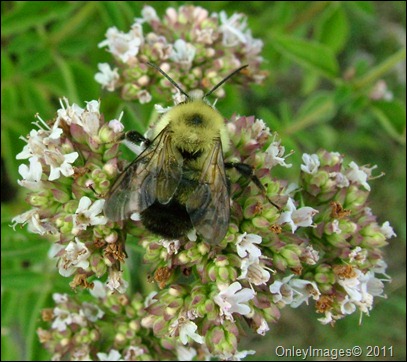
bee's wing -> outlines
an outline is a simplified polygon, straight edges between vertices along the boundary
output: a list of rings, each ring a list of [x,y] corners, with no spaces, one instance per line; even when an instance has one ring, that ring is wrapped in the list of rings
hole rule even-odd
[[[213,149],[204,161],[198,185],[187,201],[186,205],[187,211],[196,230],[202,235],[204,239],[214,244],[220,242],[226,234],[228,227],[230,215],[230,200],[223,158],[222,147],[220,139],[217,139]]]
[[[112,221],[123,220],[129,218],[132,213],[140,213],[153,204],[156,200],[163,204],[168,203],[176,191],[182,175],[182,166],[183,160],[181,155],[173,146],[171,140],[171,134],[166,127],[155,139],[152,143],[152,145],[142,152],[137,159],[133,161],[117,179],[111,188],[107,197],[104,208],[105,215]]]

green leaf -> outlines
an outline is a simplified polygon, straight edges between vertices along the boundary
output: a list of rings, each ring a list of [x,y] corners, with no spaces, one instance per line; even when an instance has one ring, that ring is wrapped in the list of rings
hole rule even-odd
[[[35,289],[42,286],[47,282],[47,278],[46,274],[32,271],[29,270],[16,272],[15,270],[9,272],[2,270],[2,288],[21,290],[30,290]]]
[[[134,15],[129,12],[127,7],[125,3],[123,2],[104,1],[99,3],[99,8],[102,13],[102,16],[107,24],[112,25],[114,24],[118,29],[124,31],[129,25],[129,18],[128,20],[129,14]]]
[[[312,125],[319,123],[325,122],[333,118],[336,113],[336,107],[333,93],[321,91],[316,93],[305,101],[305,102],[299,110],[293,122],[285,131],[288,134],[292,134],[297,132]]]
[[[9,36],[9,35],[21,33],[32,27],[37,26],[44,25],[50,21],[60,19],[69,18],[69,11],[74,8],[69,2],[55,1],[27,1],[20,4],[13,9],[2,16],[2,36]]]
[[[21,67],[20,65],[21,72],[27,75],[40,71],[53,66],[53,61],[52,57],[50,53],[50,48],[46,49],[38,49],[32,53],[31,57],[22,57],[21,60]]]
[[[397,99],[390,101],[377,101],[372,104],[371,109],[373,114],[388,134],[396,140],[401,143],[405,143],[406,119],[406,114],[405,103]]]
[[[387,58],[379,64],[370,69],[368,72],[354,80],[354,88],[359,89],[364,88],[369,86],[373,83],[378,80],[382,77],[388,72],[394,69],[397,64],[402,61],[405,61],[406,57],[406,49],[405,47],[398,50],[398,51]]]
[[[285,56],[304,66],[313,70],[331,79],[337,77],[339,70],[339,66],[332,50],[325,45],[312,41],[276,33],[273,33],[270,40],[275,49]]]
[[[6,79],[10,77],[14,74],[15,70],[14,69],[14,65],[11,59],[9,52],[5,50],[2,50],[1,55],[1,74],[2,80]],[[2,91],[6,90],[2,87]],[[2,103],[2,110],[3,108],[3,101]]]
[[[348,40],[349,36],[349,25],[347,17],[345,12],[341,6],[340,2],[332,2],[330,7],[324,13],[316,27],[316,38],[323,44],[327,46],[335,53],[339,53],[344,47]]]
[[[320,75],[315,72],[311,71],[309,71],[304,74],[302,83],[301,94],[306,96],[315,91],[320,84],[321,79]]]
[[[365,16],[370,17],[374,16],[375,14],[375,9],[373,3],[370,1],[348,1],[350,2],[345,2],[346,4],[354,9],[358,12]]]

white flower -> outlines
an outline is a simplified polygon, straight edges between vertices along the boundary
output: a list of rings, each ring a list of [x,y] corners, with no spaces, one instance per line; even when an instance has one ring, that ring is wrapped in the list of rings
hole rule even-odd
[[[342,232],[342,231],[339,225],[339,221],[338,219],[334,219],[331,224],[331,231],[336,234],[341,234]]]
[[[289,168],[293,166],[290,164],[285,163],[285,158],[286,158],[292,154],[290,153],[285,156],[284,155],[285,151],[285,147],[280,145],[280,141],[273,141],[268,147],[265,152],[266,157],[265,158],[265,164],[270,164],[270,168],[278,164],[283,167]]]
[[[260,249],[254,244],[261,244],[262,240],[261,236],[254,234],[247,234],[246,232],[240,235],[239,235],[236,242],[237,252],[240,258],[244,258],[247,257],[251,260],[255,260],[259,258],[262,254]]]
[[[141,24],[145,22],[150,23],[153,21],[159,21],[159,19],[155,10],[153,7],[146,5],[145,5],[142,10],[141,12],[142,18],[136,18],[135,20],[136,22]]]
[[[329,177],[334,179],[335,182],[337,187],[342,188],[348,187],[350,183],[349,182],[348,178],[343,174],[340,172],[331,172],[330,174],[329,172]]]
[[[151,305],[156,302],[156,299],[153,298],[157,295],[157,292],[155,291],[151,291],[148,296],[145,298],[144,303],[144,308],[148,308]]]
[[[246,279],[249,283],[257,286],[260,285],[266,284],[270,278],[270,274],[260,262],[259,259],[253,260],[246,258],[241,261],[241,266],[242,272],[238,279],[239,280]]]
[[[235,351],[237,352],[233,355],[231,360],[234,361],[239,361],[244,358],[245,358],[249,355],[253,355],[257,352],[253,350],[244,350],[242,351]]]
[[[56,304],[60,304],[65,303],[68,301],[68,295],[64,293],[65,294],[58,293],[54,293],[52,296],[53,299]]]
[[[41,181],[42,171],[42,166],[37,156],[33,156],[29,158],[29,164],[30,162],[29,168],[27,165],[23,164],[20,165],[18,171],[22,177],[23,181],[18,180],[18,183],[22,186],[24,186],[27,182],[30,183],[37,183]]]
[[[214,357],[217,357],[221,359],[221,360],[240,361],[242,359],[247,357],[247,355],[253,355],[257,352],[253,350],[244,350],[242,351],[237,351],[233,354],[229,352],[219,354]]]
[[[64,310],[56,306],[53,310],[54,320],[52,324],[52,328],[54,328],[61,332],[66,330],[68,325],[69,326],[72,322],[72,320],[70,312],[66,310]]]
[[[244,32],[247,26],[247,21],[246,17],[242,14],[234,14],[228,19],[225,11],[221,11],[219,15],[221,24],[219,29],[223,36],[222,41],[223,45],[227,47],[231,47],[246,43],[246,36]]]
[[[289,281],[290,286],[293,290],[293,300],[291,304],[290,304],[292,308],[296,308],[304,302],[308,304],[308,300],[311,295],[314,300],[318,300],[321,294],[318,288],[316,283],[311,281],[294,278]]]
[[[304,153],[302,157],[304,164],[301,165],[301,170],[306,173],[310,174],[314,174],[317,172],[320,165],[320,161],[319,160],[318,155],[314,154],[311,155]]]
[[[388,221],[387,221],[383,223],[380,229],[381,232],[385,237],[387,239],[397,236],[393,229]]]
[[[40,130],[31,129],[28,139],[21,137],[19,138],[27,143],[19,154],[17,154],[16,159],[26,159],[34,156],[38,157],[42,157],[44,152],[50,144],[56,143],[59,141],[60,137],[63,132],[62,129],[58,128],[59,123],[60,122],[56,121],[51,129],[43,120],[37,113],[36,117],[38,120],[37,122],[33,122]]]
[[[308,245],[305,249],[305,251],[303,255],[304,262],[309,265],[314,265],[318,262],[319,258],[319,252],[316,250],[310,245]]]
[[[243,288],[239,282],[234,282],[234,283],[226,287],[225,286],[221,287],[221,291],[214,298],[215,303],[220,307],[221,311],[221,316],[224,315],[226,319],[233,320],[232,313],[237,313],[243,315],[249,314],[251,310],[249,306],[245,303],[254,298],[254,291],[248,288]]]
[[[137,98],[141,104],[145,104],[150,102],[152,99],[152,97],[151,93],[144,89],[137,92]]]
[[[382,99],[387,101],[391,101],[394,97],[392,92],[388,89],[387,83],[382,79],[379,79],[375,84],[372,89],[369,95],[370,98],[374,100],[380,100]]]
[[[181,64],[183,67],[188,68],[190,67],[192,63],[196,53],[196,48],[191,44],[186,42],[182,39],[177,39],[173,46],[172,53],[170,57],[170,59],[177,63]]]
[[[181,345],[177,345],[176,347],[177,359],[179,361],[192,361],[195,356],[197,355],[197,351],[192,347],[188,348]]]
[[[57,122],[60,122],[61,119],[69,125],[74,124],[78,124],[79,121],[80,123],[80,118],[85,110],[74,103],[70,106],[67,98],[63,97],[60,101],[61,108],[57,111]]]
[[[349,255],[349,262],[351,262],[356,261],[360,263],[364,263],[366,261],[367,255],[367,250],[362,248],[358,246],[352,250]]]
[[[99,299],[103,299],[105,298],[107,294],[106,292],[106,288],[102,282],[98,280],[95,280],[93,289],[89,289],[90,294],[94,297]]]
[[[144,349],[137,346],[130,346],[127,350],[125,354],[124,359],[126,361],[132,361],[137,360],[137,357],[141,356],[146,353],[145,352]]]
[[[254,56],[255,56],[260,53],[264,45],[262,40],[253,38],[250,28],[245,33],[246,40],[245,47],[245,52],[247,57]],[[260,82],[263,80],[265,76],[261,74],[257,74],[255,78],[256,83]],[[263,58],[257,55],[257,59],[261,61],[263,60]]]
[[[158,104],[155,104],[154,106],[155,110],[158,114],[162,114],[167,113],[170,109],[174,108],[172,106],[164,107]],[[179,93],[178,91],[177,94]]]
[[[384,286],[383,282],[379,279],[375,277],[375,275],[373,271],[369,271],[365,274],[361,273],[359,277],[359,278],[361,282],[361,286],[362,296],[369,294],[373,296],[383,296]]]
[[[352,302],[348,295],[347,294],[344,300],[340,302],[340,305],[341,313],[345,315],[349,315],[355,312],[357,307],[356,306],[353,301]]]
[[[193,322],[185,318],[181,323],[180,321],[179,330],[179,338],[182,344],[185,345],[188,343],[189,339],[191,339],[196,342],[200,344],[204,344],[204,338],[197,333],[196,334],[197,326],[194,322]]]
[[[116,133],[119,133],[123,131],[124,130],[124,126],[122,122],[121,121],[123,114],[123,112],[122,111],[118,119],[114,119],[110,121],[109,120],[108,127],[111,129]]]
[[[90,303],[86,302],[83,302],[80,311],[80,315],[82,315],[87,319],[92,322],[96,322],[97,320],[102,318],[104,316],[104,312],[95,304]]]
[[[158,241],[158,244],[163,246],[167,251],[168,255],[172,255],[177,254],[180,247],[180,241],[176,239],[172,240],[170,240],[162,239]]]
[[[318,318],[318,322],[319,320],[323,325],[330,324],[335,321],[334,320],[333,317],[332,312],[328,311],[325,312],[325,317],[322,318]]]
[[[118,68],[116,68],[112,69],[108,63],[99,63],[98,68],[100,72],[96,73],[94,79],[103,86],[101,87],[104,88],[111,92],[115,90],[117,84],[119,79]]]
[[[86,196],[84,196],[80,199],[78,207],[74,216],[73,217],[73,227],[72,231],[75,236],[82,230],[86,230],[87,226],[92,225],[103,225],[107,223],[108,219],[102,215],[98,216],[103,210],[103,206],[105,202],[105,199],[97,200],[92,204],[92,201]]]
[[[27,142],[23,149],[20,153],[16,155],[16,159],[25,159],[29,158],[33,156],[41,157],[46,149],[46,145],[44,142],[44,133],[40,131],[34,129],[30,131],[28,138],[20,137],[23,141]]]
[[[73,274],[77,268],[81,268],[86,270],[89,266],[88,258],[91,254],[85,244],[81,242],[78,238],[75,238],[75,241],[71,241],[65,249],[58,263],[59,271],[61,275],[66,277]]]
[[[76,313],[73,313],[68,310],[63,309],[56,306],[53,310],[53,314],[55,318],[52,324],[52,328],[54,328],[61,332],[65,331],[69,325],[73,324],[77,324],[83,327],[87,324],[84,318],[80,315]]]
[[[79,156],[78,152],[74,152],[67,154],[62,154],[58,148],[53,151],[47,149],[44,153],[44,159],[46,164],[50,166],[50,173],[48,179],[49,181],[53,181],[59,178],[61,173],[66,177],[70,176],[74,174],[74,170],[72,164]]]
[[[85,344],[80,345],[77,349],[74,349],[71,353],[71,360],[74,361],[92,361],[91,357],[90,356],[90,349],[89,345]],[[57,360],[55,358],[55,353],[53,356],[53,360]]]
[[[100,361],[123,361],[121,354],[117,351],[117,350],[113,349],[109,351],[109,354],[98,352],[97,355]]]
[[[359,308],[361,312],[368,314],[371,309],[372,309],[374,296],[378,296],[385,297],[383,294],[384,286],[382,280],[376,278],[373,271],[369,271],[365,273],[355,268],[353,278],[339,279],[338,282],[345,290],[348,296],[349,303],[353,303]]]
[[[362,297],[359,277],[360,271],[356,269],[353,277],[351,278],[341,278],[338,280],[338,284],[342,286],[353,302],[358,302],[362,300]]]
[[[387,281],[391,281],[391,277],[385,273],[388,266],[386,262],[382,259],[379,259],[371,270],[371,271],[375,273],[384,275],[387,279]]]
[[[294,293],[291,287],[288,283],[294,276],[294,274],[292,274],[282,279],[281,281],[279,280],[274,281],[269,287],[270,292],[273,294],[272,298],[274,303],[277,303],[281,301],[286,305],[290,305],[292,303],[293,299],[293,293]]]
[[[122,276],[123,272],[121,271],[115,270],[111,270],[109,273],[108,280],[106,284],[106,285],[112,292],[116,291],[122,294],[125,292],[128,286],[128,282],[124,280]]]
[[[303,207],[297,210],[294,203],[293,199],[289,198],[286,205],[288,211],[283,212],[280,217],[277,223],[282,224],[288,223],[291,227],[293,234],[298,227],[307,227],[312,226],[312,218],[318,211],[310,207]]]
[[[287,305],[291,305],[292,308],[297,308],[301,304],[308,301],[309,297],[312,296],[314,300],[319,300],[320,293],[315,282],[294,278],[293,279],[294,275],[289,275],[280,281],[276,281],[269,287],[270,291],[273,295],[273,300],[275,303],[281,301]]]
[[[256,330],[257,333],[263,336],[265,335],[268,330],[269,332],[269,327],[267,321],[263,318],[261,318],[261,322],[259,327]]]
[[[96,137],[98,133],[100,126],[100,119],[101,117],[99,107],[100,109],[100,101],[94,100],[87,102],[86,109],[82,113],[80,117],[76,120],[76,124],[80,125],[83,129],[89,136]]]
[[[370,186],[367,182],[367,181],[371,174],[371,170],[375,168],[377,166],[371,167],[373,168],[359,167],[353,160],[349,165],[350,169],[347,171],[346,176],[347,177],[349,181],[362,185],[367,191],[371,191]]]
[[[116,27],[112,27],[107,30],[106,37],[107,39],[99,43],[99,48],[106,46],[108,47],[108,51],[112,53],[115,57],[119,59],[124,63],[131,61],[135,58],[139,51],[139,49],[142,44],[144,40],[142,30],[141,24],[134,24],[131,30],[127,33],[120,32]]]
[[[18,215],[12,219],[12,226],[15,231],[16,224],[20,224],[24,225],[28,222],[28,230],[33,233],[37,233],[38,234],[43,235],[47,233],[51,233],[56,231],[55,227],[50,223],[49,223],[47,219],[41,219],[37,209],[32,209],[22,214]]]

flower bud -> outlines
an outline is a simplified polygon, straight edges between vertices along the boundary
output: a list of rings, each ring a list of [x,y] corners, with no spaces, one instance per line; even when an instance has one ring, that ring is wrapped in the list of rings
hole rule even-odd
[[[376,223],[373,223],[366,226],[360,230],[360,234],[361,234],[363,238],[361,244],[362,247],[369,248],[379,248],[384,246],[387,245],[386,237],[384,236],[380,230],[380,229]]]
[[[91,269],[95,274],[97,277],[101,277],[105,274],[107,270],[107,266],[105,262],[103,257],[98,254],[94,253],[90,255],[89,260]]]

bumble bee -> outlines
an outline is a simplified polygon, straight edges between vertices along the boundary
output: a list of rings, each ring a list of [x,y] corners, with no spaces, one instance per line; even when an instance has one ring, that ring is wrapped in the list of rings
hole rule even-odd
[[[264,194],[264,188],[250,166],[240,163],[224,163],[223,154],[229,147],[229,140],[223,117],[206,99],[211,94],[229,78],[247,66],[243,66],[234,71],[206,94],[199,90],[187,93],[156,65],[148,63],[163,74],[186,98],[185,102],[179,103],[163,114],[154,128],[152,140],[147,139],[137,132],[129,131],[123,137],[133,143],[144,141],[146,148],[124,171],[116,180],[108,193],[104,209],[105,214],[112,222],[127,219],[134,213],[139,213],[141,221],[146,228],[154,233],[170,239],[186,236],[194,227],[204,240],[213,244],[220,242],[226,234],[230,217],[230,200],[229,183],[225,169],[236,168],[241,174],[251,178]]]

